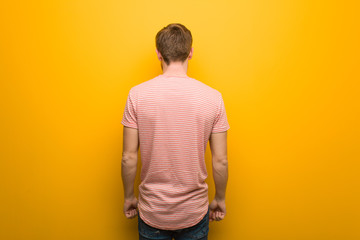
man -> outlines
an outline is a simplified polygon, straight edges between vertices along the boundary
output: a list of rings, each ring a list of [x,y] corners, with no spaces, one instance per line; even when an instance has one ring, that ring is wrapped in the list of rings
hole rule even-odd
[[[134,218],[139,212],[138,221],[139,239],[203,239],[207,239],[209,228],[209,221],[221,221],[226,215],[225,200],[225,194],[228,176],[227,155],[227,131],[229,126],[221,93],[199,81],[187,76],[188,61],[192,58],[193,53],[191,32],[181,24],[169,24],[156,34],[156,52],[162,68],[163,74],[131,88],[129,92],[122,121],[124,128],[122,166],[122,175],[124,190],[124,213],[127,218]],[[210,205],[208,199],[208,187],[205,181],[207,174],[205,162],[205,150],[209,140],[212,156],[213,177],[215,182],[216,194]],[[139,202],[134,194],[134,182],[136,174],[138,150],[140,146],[142,168],[141,173],[141,183],[139,187]]]

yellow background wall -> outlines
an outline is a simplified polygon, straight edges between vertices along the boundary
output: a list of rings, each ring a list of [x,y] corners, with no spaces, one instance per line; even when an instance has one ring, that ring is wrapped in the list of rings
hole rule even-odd
[[[352,1],[303,1],[299,0],[251,1],[224,0],[220,1],[191,0],[175,1],[59,1],[5,1],[0,4],[0,101],[1,110],[0,127],[1,144],[0,159],[1,196],[0,201],[0,239],[53,240],[101,240],[137,239],[137,220],[127,220],[122,213],[123,196],[120,169],[122,146],[122,115],[129,88],[162,73],[156,57],[154,40],[156,32],[169,23],[181,22],[191,30],[194,38],[194,57],[189,64],[189,75],[219,90],[223,95],[230,125],[229,135],[229,181],[227,195],[227,215],[224,221],[210,223],[210,239],[277,240],[360,240],[360,214],[359,79],[359,5]],[[209,174],[210,200],[214,194],[209,147],[206,157]]]

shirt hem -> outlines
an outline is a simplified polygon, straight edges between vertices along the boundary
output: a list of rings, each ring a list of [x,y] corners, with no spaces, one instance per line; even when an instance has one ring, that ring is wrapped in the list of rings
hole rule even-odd
[[[143,217],[140,218],[147,224],[152,227],[163,230],[170,230],[170,231],[183,229],[191,227],[199,223],[206,215],[208,211],[208,207],[205,212],[206,213],[201,214],[199,218],[198,218],[194,221],[190,223],[185,225],[181,225],[180,227],[174,228],[165,228],[162,226],[155,224],[151,223],[146,219]],[[139,215],[142,215],[140,211]]]
[[[222,129],[217,129],[212,131],[211,133],[216,133],[225,132],[231,128],[229,127]]]
[[[122,122],[121,124],[125,126],[126,127],[128,127],[138,129],[138,126],[135,125]]]

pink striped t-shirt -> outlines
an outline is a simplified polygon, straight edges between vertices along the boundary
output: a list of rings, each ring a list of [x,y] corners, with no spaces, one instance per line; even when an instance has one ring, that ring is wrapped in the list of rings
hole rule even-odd
[[[226,131],[230,128],[228,123],[223,99],[220,92],[195,79],[188,77],[170,76],[160,75],[133,87],[129,91],[122,122],[124,126],[138,129],[140,146],[141,162],[141,183],[139,187],[139,200],[138,207],[140,216],[145,223],[158,229],[175,230],[190,227],[198,223],[206,214],[209,206],[208,195],[208,187],[205,181],[207,174],[205,162],[205,150],[211,133],[222,132]]]

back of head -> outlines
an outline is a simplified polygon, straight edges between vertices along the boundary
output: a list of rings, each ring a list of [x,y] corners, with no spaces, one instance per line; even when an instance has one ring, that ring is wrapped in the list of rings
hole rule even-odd
[[[178,23],[170,24],[159,31],[156,36],[156,47],[161,54],[166,64],[168,65],[172,62],[180,61],[183,62],[187,59],[191,50],[192,44],[192,37],[191,32],[183,25]]]

